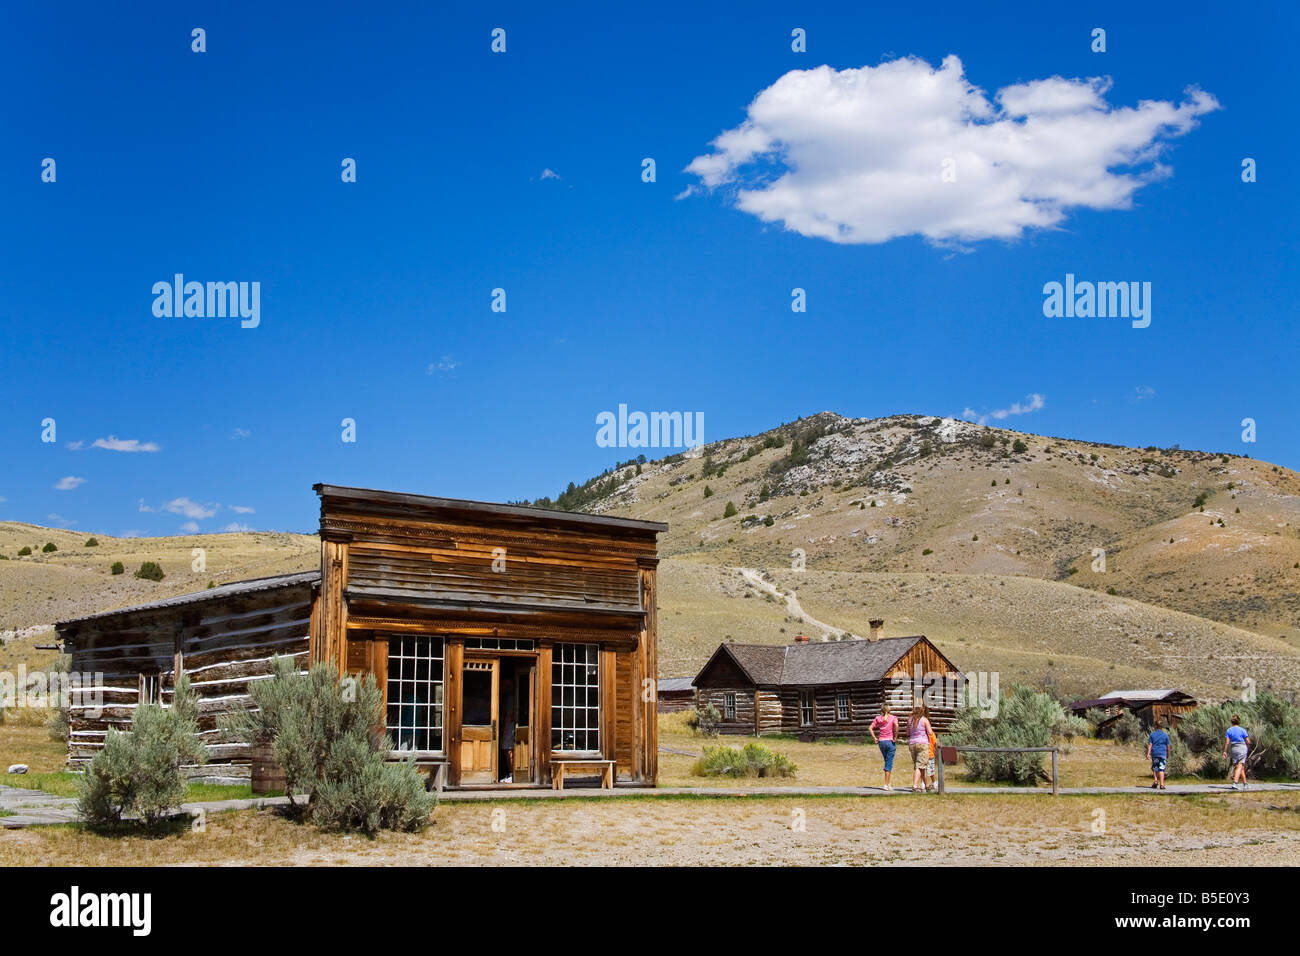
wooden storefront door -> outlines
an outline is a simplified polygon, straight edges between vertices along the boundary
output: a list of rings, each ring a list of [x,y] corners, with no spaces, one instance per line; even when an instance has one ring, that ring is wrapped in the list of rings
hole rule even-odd
[[[466,660],[463,665],[462,682],[461,783],[493,784],[497,779],[498,723],[496,718],[499,701],[499,660]]]

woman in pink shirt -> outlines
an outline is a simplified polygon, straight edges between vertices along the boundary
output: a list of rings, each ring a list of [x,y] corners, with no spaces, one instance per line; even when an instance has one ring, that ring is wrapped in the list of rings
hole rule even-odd
[[[895,739],[899,722],[897,717],[892,715],[890,705],[885,701],[882,705],[882,713],[874,718],[870,726],[871,734],[878,746],[884,759],[884,789],[888,791],[892,790],[891,781],[892,768],[896,749],[896,743]]]

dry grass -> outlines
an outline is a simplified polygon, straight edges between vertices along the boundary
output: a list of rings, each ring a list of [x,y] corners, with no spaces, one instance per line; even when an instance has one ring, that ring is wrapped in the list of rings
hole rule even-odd
[[[1130,864],[1223,865],[1300,863],[1300,794],[1237,794],[1231,798],[1051,797],[745,798],[642,798],[442,804],[424,834],[381,834],[374,839],[323,833],[262,810],[209,815],[205,831],[156,838],[98,836],[74,827],[48,827],[0,833],[0,865],[314,865],[814,865],[859,864],[1126,865]],[[1098,809],[1104,812],[1105,831],[1094,833]]]
[[[772,750],[788,756],[798,767],[795,778],[766,778],[748,785],[777,786],[881,786],[883,761],[877,747],[870,742],[824,741],[805,743],[792,738],[765,736],[757,739]],[[1152,782],[1143,746],[1115,744],[1109,741],[1077,740],[1058,759],[1062,787],[1146,787]],[[660,717],[660,746],[699,753],[706,746],[742,746],[753,737],[723,736],[712,739],[696,737],[685,728],[683,714],[673,714]],[[663,752],[659,756],[659,782],[661,786],[735,789],[738,783],[729,779],[691,776],[693,757]],[[893,779],[895,787],[911,785],[913,767],[905,746],[896,755]],[[951,786],[990,784],[968,780],[961,764],[946,769],[945,782]],[[1169,778],[1170,783],[1206,782],[1193,777]],[[1044,759],[1044,770],[1050,771],[1050,760]]]

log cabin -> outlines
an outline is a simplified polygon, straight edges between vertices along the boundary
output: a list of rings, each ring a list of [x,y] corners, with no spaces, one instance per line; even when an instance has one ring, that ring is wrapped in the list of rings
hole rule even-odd
[[[373,673],[384,699],[385,724],[398,756],[412,755],[450,787],[543,786],[588,774],[608,785],[654,786],[657,774],[656,679],[657,671],[657,535],[668,528],[663,523],[319,484],[321,556],[320,569],[236,583],[144,605],[77,618],[56,625],[75,671],[105,674],[103,713],[76,704],[70,709],[69,764],[85,763],[101,746],[109,727],[127,728],[137,703],[167,699],[178,673],[187,672],[199,697],[200,726],[210,761],[200,772],[211,778],[249,779],[250,742],[224,739],[218,722],[221,715],[249,705],[248,683],[270,676],[273,656],[290,654],[302,668],[329,661],[345,674]]]
[[[711,703],[720,713],[719,732],[729,734],[794,734],[806,739],[868,736],[870,722],[881,712],[881,705],[887,698],[905,733],[916,681],[927,675],[940,675],[953,686],[959,686],[963,675],[925,636],[883,638],[883,621],[872,621],[871,638],[815,642],[802,635],[791,645],[721,644],[694,679],[699,707]],[[944,701],[928,709],[936,732],[948,730],[956,711],[955,694],[948,694]]]

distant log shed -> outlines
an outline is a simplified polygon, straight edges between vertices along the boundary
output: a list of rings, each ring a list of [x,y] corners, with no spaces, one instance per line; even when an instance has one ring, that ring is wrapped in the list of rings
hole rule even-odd
[[[918,681],[935,676],[946,683],[947,693],[928,710],[936,731],[948,729],[956,712],[956,688],[961,686],[962,674],[924,635],[818,642],[802,638],[790,645],[722,644],[694,679],[699,704],[712,703],[721,715],[720,732],[734,734],[790,733],[812,738],[868,735],[870,722],[879,714],[886,695],[905,732]],[[884,622],[873,622],[873,635],[879,635]]]
[[[695,695],[695,688],[691,677],[661,678],[657,684],[658,707],[658,713],[668,713],[677,712],[689,709],[694,705]]]
[[[1145,727],[1151,727],[1156,720],[1163,720],[1165,727],[1176,727],[1186,715],[1197,708],[1199,702],[1190,695],[1175,689],[1137,689],[1133,690],[1115,690],[1095,699],[1079,701],[1071,705],[1072,712],[1080,716],[1093,709],[1102,710],[1108,716],[1098,725],[1099,729],[1107,728],[1126,712],[1134,714]]]

